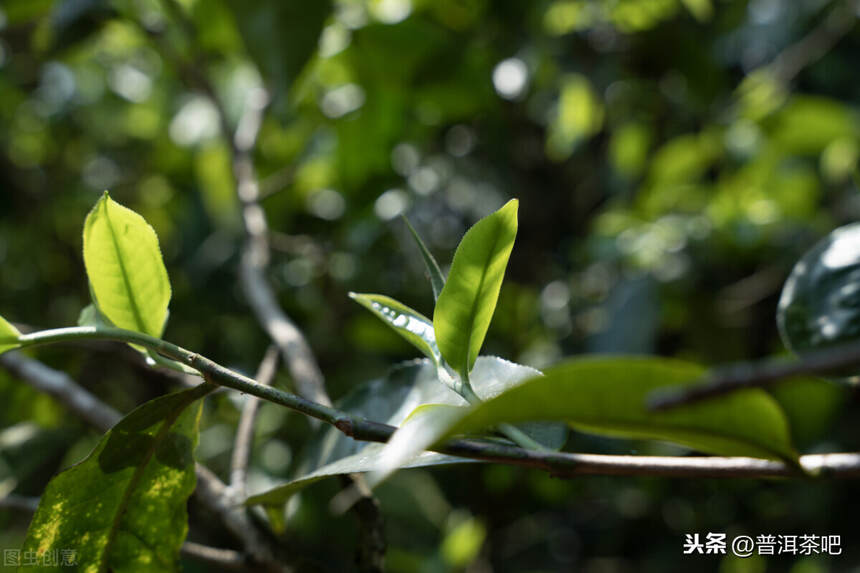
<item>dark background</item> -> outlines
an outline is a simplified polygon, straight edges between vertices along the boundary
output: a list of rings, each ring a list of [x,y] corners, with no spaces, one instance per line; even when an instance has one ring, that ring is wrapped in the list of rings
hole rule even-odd
[[[416,352],[345,295],[349,291],[385,293],[429,314],[433,298],[417,251],[398,216],[407,215],[444,267],[467,226],[514,197],[520,198],[520,231],[484,351],[540,368],[567,356],[588,352],[651,353],[714,364],[782,353],[774,316],[782,283],[798,257],[831,229],[859,217],[857,165],[860,154],[858,3],[815,0],[567,0],[526,2],[478,0],[337,0],[333,4],[268,0],[4,0],[0,5],[0,314],[33,329],[74,324],[89,298],[81,254],[82,221],[103,190],[146,217],[159,235],[174,291],[165,338],[250,374],[269,345],[238,287],[236,272],[242,232],[226,146],[195,74],[211,78],[233,121],[263,86],[272,95],[254,155],[261,178],[274,253],[268,274],[283,307],[308,336],[335,398]],[[605,478],[558,480],[539,472],[509,467],[472,465],[400,473],[377,492],[387,519],[389,571],[702,571],[811,573],[850,570],[860,564],[855,516],[860,510],[853,482]],[[56,403],[0,371],[0,492],[37,495],[55,472],[85,455],[99,437]],[[40,348],[33,355],[62,370],[122,412],[176,386],[142,367],[134,353],[113,345]],[[857,395],[832,385],[792,383],[774,389],[792,421],[795,442],[803,452],[858,450]],[[291,501],[287,541],[306,568],[333,572],[351,568],[356,526],[352,516],[330,516],[327,505],[340,483],[329,479]],[[843,556],[769,558],[682,557],[685,532],[741,534],[842,534]],[[252,484],[287,477],[313,430],[304,417],[264,405],[254,454]],[[198,457],[223,475],[228,465],[238,405],[222,394],[207,406]],[[673,446],[576,435],[566,449],[604,453],[684,453]],[[30,516],[0,509],[0,548],[19,547]],[[192,537],[227,546],[232,542],[192,513]]]

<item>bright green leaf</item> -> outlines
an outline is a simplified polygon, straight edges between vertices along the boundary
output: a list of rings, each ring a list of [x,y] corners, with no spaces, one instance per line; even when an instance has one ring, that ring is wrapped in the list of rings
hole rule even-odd
[[[18,340],[20,333],[16,328],[1,316],[0,317],[0,354],[8,350],[18,347]]]
[[[509,258],[516,237],[518,200],[513,199],[495,213],[479,221],[466,233],[455,253],[448,279],[440,295],[435,308],[433,321],[437,342],[443,358],[466,380],[480,350],[493,315]]]
[[[84,228],[83,240],[85,264],[95,302],[100,312],[116,326],[160,337],[167,318],[171,289],[155,232],[141,216],[113,201],[106,192],[87,217]]]
[[[434,296],[434,300],[438,300],[440,294],[445,284],[445,278],[437,262],[417,232],[404,216],[404,220],[418,247],[420,252],[429,276]]]
[[[396,332],[437,364],[440,362],[441,356],[436,341],[432,323],[429,319],[396,300],[383,295],[351,293],[348,296],[372,312]]]
[[[179,551],[187,532],[186,502],[196,484],[193,453],[198,437],[198,424],[201,408],[200,398],[215,388],[204,383],[194,388],[155,399],[134,410],[109,431],[86,459],[56,476],[47,486],[28,531],[23,550],[42,555],[49,551],[73,549],[80,571],[153,572],[177,571]],[[55,571],[55,566],[28,566],[27,571]]]

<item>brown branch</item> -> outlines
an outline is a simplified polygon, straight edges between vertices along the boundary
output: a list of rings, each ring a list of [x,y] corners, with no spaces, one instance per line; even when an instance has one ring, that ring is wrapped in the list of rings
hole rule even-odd
[[[808,473],[844,477],[860,477],[860,453],[838,453],[801,456],[797,467],[776,461],[742,457],[687,457],[616,456],[528,450],[513,446],[478,440],[454,439],[429,449],[438,452],[471,459],[538,468],[560,477],[584,474],[708,477],[801,477]],[[99,331],[84,326],[20,336],[19,342],[25,346],[75,339],[115,339],[144,345],[174,359],[179,360],[197,369],[209,380],[217,384],[256,396],[316,418],[335,427],[349,437],[363,441],[387,442],[398,428],[387,424],[376,422],[316,403],[272,387],[262,385],[247,377],[223,367],[209,359],[168,342],[135,332],[106,328]],[[226,486],[215,477],[211,482],[217,485],[215,492],[222,498]]]
[[[226,108],[206,75],[195,65],[183,67],[178,59],[179,69],[186,69],[186,75],[207,94],[217,111],[222,132],[229,144],[237,195],[241,205],[245,242],[240,259],[239,277],[242,288],[258,321],[279,349],[300,397],[317,404],[330,407],[332,402],[326,390],[323,374],[303,333],[282,309],[266,276],[270,258],[269,231],[264,210],[260,204],[261,191],[253,160],[253,152],[268,102],[268,95],[262,88],[248,95],[244,111],[232,136]],[[369,545],[369,549],[359,554],[358,565],[363,572],[381,570],[384,554],[384,533],[378,506],[362,476],[354,475],[350,477],[358,491],[362,493],[362,507],[355,512],[361,524],[362,531],[369,530],[368,535],[383,541]],[[164,0],[173,17],[180,20],[192,44],[192,50],[196,52],[196,31],[193,23],[188,19],[174,0]],[[195,53],[195,60],[202,63],[202,59]],[[290,171],[285,173],[285,177],[292,177]]]
[[[860,343],[855,342],[805,353],[800,359],[771,358],[755,363],[741,363],[731,366],[721,367],[696,385],[679,389],[662,389],[654,393],[648,405],[654,410],[664,410],[701,401],[748,388],[765,387],[775,382],[796,376],[834,374],[846,368],[860,365]]]

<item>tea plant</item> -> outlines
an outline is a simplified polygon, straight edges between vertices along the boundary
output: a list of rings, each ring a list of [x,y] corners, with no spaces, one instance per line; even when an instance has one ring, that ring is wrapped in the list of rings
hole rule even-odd
[[[779,321],[785,340],[794,350],[814,352],[802,362],[769,363],[706,382],[707,370],[698,364],[650,356],[574,357],[541,372],[500,358],[480,354],[495,308],[517,232],[516,199],[471,227],[457,248],[447,277],[413,229],[436,301],[432,319],[385,295],[351,293],[351,297],[413,345],[425,358],[396,366],[386,378],[358,386],[335,408],[256,381],[161,338],[168,316],[171,288],[155,232],[141,216],[103,195],[84,221],[83,257],[93,303],[81,312],[78,326],[24,333],[0,317],[0,352],[74,340],[113,340],[130,344],[152,367],[169,368],[202,377],[200,384],[144,403],[112,427],[84,460],[54,477],[44,491],[21,550],[41,557],[63,548],[74,548],[81,571],[174,571],[188,529],[186,503],[195,487],[195,448],[203,399],[220,387],[232,388],[325,422],[305,453],[307,470],[285,484],[235,501],[249,507],[264,506],[272,532],[283,528],[283,504],[300,489],[329,476],[367,472],[372,486],[400,468],[473,461],[535,466],[562,477],[592,472],[652,475],[797,476],[824,471],[856,475],[860,466],[857,457],[799,456],[792,445],[789,424],[777,401],[761,388],[752,388],[787,375],[828,371],[856,364],[857,292],[860,246],[856,225],[836,231],[799,262],[782,293]],[[569,429],[621,437],[670,441],[713,456],[662,458],[594,455],[562,451]],[[340,506],[357,501],[348,488]],[[699,400],[702,387],[711,400]]]

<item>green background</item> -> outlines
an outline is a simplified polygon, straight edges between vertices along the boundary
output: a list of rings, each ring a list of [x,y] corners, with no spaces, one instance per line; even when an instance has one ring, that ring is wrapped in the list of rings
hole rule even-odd
[[[225,146],[213,109],[194,82],[196,72],[210,76],[233,122],[262,86],[272,94],[255,153],[274,248],[269,274],[282,306],[307,334],[335,398],[416,354],[406,342],[347,297],[347,292],[382,292],[430,316],[433,298],[419,253],[398,214],[406,214],[445,269],[465,228],[514,197],[520,200],[518,237],[483,351],[540,368],[569,355],[590,352],[654,353],[714,364],[785,352],[776,332],[775,309],[782,283],[796,260],[826,232],[860,216],[857,177],[860,138],[857,3],[777,0],[454,1],[404,0],[311,2],[245,1],[4,0],[0,8],[0,313],[12,322],[36,328],[72,325],[89,298],[81,251],[82,221],[103,191],[146,217],[158,233],[174,292],[165,338],[252,375],[269,342],[250,312],[235,276],[243,235]],[[377,492],[387,518],[390,571],[726,571],[851,571],[860,561],[854,516],[860,511],[853,483],[587,477],[564,481],[521,468],[467,465],[401,472]],[[0,491],[37,496],[54,473],[85,456],[99,437],[57,404],[0,371]],[[41,348],[35,353],[123,412],[174,387],[171,380],[143,368],[135,352],[117,344]],[[326,508],[339,483],[329,479],[293,500],[284,543],[307,570],[340,571],[351,567],[357,528],[353,516],[332,517]],[[792,421],[795,443],[802,452],[858,450],[857,396],[826,385],[794,385],[775,388]],[[842,534],[843,555],[832,558],[731,559],[681,556],[685,532],[741,534]],[[264,404],[253,458],[252,485],[289,476],[313,430],[304,417]],[[239,409],[229,394],[207,400],[198,457],[225,477]],[[575,434],[566,449],[604,453],[676,454],[679,447]],[[19,547],[30,518],[19,512],[0,510],[0,548]],[[228,548],[234,541],[191,506],[191,539]],[[169,6],[187,15],[192,25],[182,26]],[[189,560],[187,571],[205,570]]]

